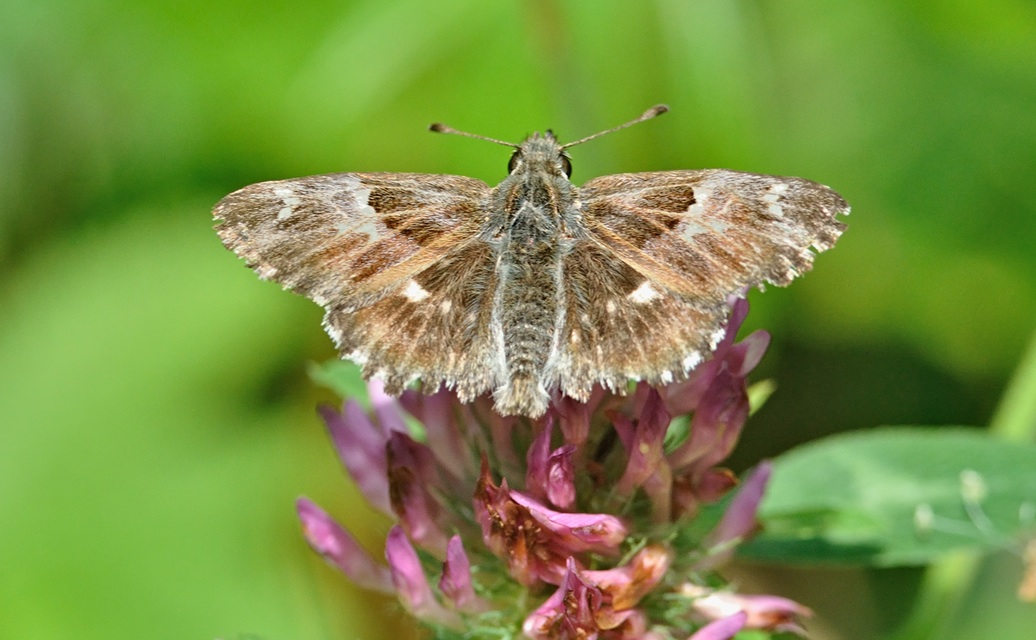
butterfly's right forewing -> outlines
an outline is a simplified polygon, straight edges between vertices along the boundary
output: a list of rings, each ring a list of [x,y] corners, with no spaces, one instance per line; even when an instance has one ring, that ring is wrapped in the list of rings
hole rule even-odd
[[[584,399],[595,382],[621,389],[628,378],[663,384],[683,378],[712,351],[723,334],[728,296],[765,283],[784,285],[811,267],[814,251],[831,247],[845,226],[835,216],[849,212],[847,203],[835,192],[811,181],[721,170],[703,170],[610,175],[592,180],[579,189],[579,211],[587,235],[564,259],[567,311],[556,369],[563,393]]]
[[[831,247],[846,226],[836,218],[850,210],[844,199],[828,187],[803,179],[712,169],[610,175],[592,180],[580,189],[586,222],[593,238],[640,272],[674,292],[705,304],[721,304],[729,293],[767,283],[783,286],[812,267],[814,252]]]

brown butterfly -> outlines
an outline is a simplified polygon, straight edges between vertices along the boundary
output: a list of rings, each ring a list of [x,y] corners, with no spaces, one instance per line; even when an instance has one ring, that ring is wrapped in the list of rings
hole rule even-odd
[[[399,173],[339,173],[255,184],[229,194],[213,210],[221,240],[261,275],[308,297],[326,309],[324,325],[343,356],[362,365],[363,376],[381,378],[391,394],[420,378],[425,389],[453,388],[464,402],[491,390],[498,413],[541,417],[554,391],[584,401],[596,384],[622,392],[631,379],[663,384],[683,379],[712,352],[723,333],[729,294],[766,283],[783,286],[812,266],[814,252],[829,249],[845,228],[835,217],[850,212],[847,202],[830,188],[807,180],[714,169],[620,174],[596,178],[577,188],[571,182],[567,148],[666,112],[661,104],[622,126],[562,146],[549,130],[516,144],[485,138],[514,148],[508,175],[495,189],[471,177]],[[434,124],[432,130],[482,138]]]

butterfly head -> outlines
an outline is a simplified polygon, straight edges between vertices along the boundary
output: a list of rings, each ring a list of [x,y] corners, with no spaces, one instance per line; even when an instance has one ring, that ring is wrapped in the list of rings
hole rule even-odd
[[[544,172],[569,178],[572,171],[570,159],[550,129],[545,134],[535,133],[527,138],[517,147],[512,155],[508,165],[508,170],[512,175],[530,172]]]

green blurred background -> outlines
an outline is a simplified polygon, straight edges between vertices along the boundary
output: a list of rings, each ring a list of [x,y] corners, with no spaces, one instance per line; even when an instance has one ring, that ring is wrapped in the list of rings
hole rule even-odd
[[[1029,0],[899,2],[644,0],[274,1],[12,0],[0,7],[0,548],[0,638],[263,638],[271,640],[398,637],[396,606],[353,588],[309,553],[297,531],[292,499],[304,492],[343,519],[377,555],[388,524],[365,508],[340,470],[312,407],[332,398],[306,378],[307,363],[332,357],[317,306],[261,282],[221,245],[211,228],[210,206],[229,191],[255,181],[345,170],[425,171],[472,175],[495,184],[504,174],[508,153],[492,145],[424,133],[432,120],[511,141],[550,126],[568,140],[620,123],[659,101],[671,105],[671,115],[575,149],[575,182],[612,172],[710,167],[804,176],[836,187],[854,206],[847,235],[794,287],[754,296],[750,325],[771,329],[775,343],[760,373],[777,381],[779,391],[750,423],[734,464],[739,468],[826,433],[879,424],[986,424],[1036,321],[1036,5]],[[891,631],[909,608],[918,571],[776,571],[746,566],[739,574],[747,585],[795,596],[817,610],[816,638],[871,638]],[[945,638],[1030,638],[1036,615],[1012,596],[1022,568],[1008,557],[986,565]]]

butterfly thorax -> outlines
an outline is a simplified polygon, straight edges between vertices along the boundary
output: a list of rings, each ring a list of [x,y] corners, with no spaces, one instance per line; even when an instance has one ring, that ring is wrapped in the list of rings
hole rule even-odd
[[[521,144],[511,161],[511,173],[493,192],[493,219],[487,227],[487,239],[496,251],[497,294],[494,301],[493,323],[498,340],[500,386],[496,389],[496,402],[504,413],[540,415],[548,403],[549,370],[558,348],[556,335],[564,315],[562,260],[579,232],[574,200],[575,191],[566,174],[568,163],[560,146],[549,132],[543,136],[536,134]]]
[[[573,214],[574,189],[568,179],[569,166],[567,157],[549,131],[546,135],[535,134],[526,139],[516,150],[510,162],[510,174],[494,191],[494,213],[501,215],[497,228],[509,228],[513,240],[520,239],[533,244],[544,243],[553,244],[557,242],[559,232],[572,224],[566,217]]]

